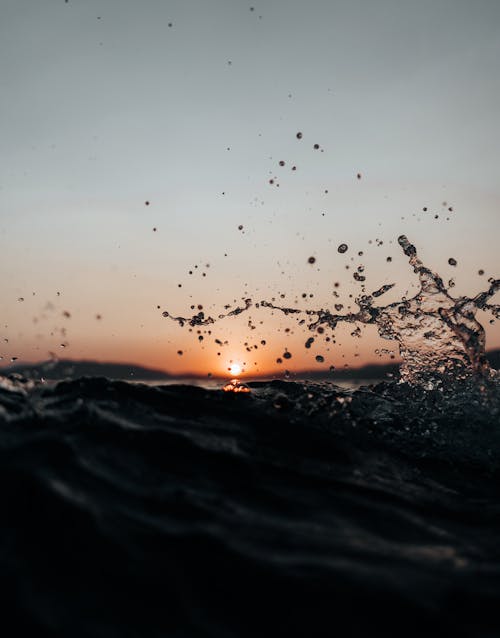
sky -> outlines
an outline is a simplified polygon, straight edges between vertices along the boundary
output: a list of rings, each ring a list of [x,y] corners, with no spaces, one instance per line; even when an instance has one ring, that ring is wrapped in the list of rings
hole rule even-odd
[[[235,362],[251,374],[282,374],[285,365],[275,363],[286,350],[294,355],[285,363],[288,370],[385,362],[375,350],[396,348],[368,327],[359,340],[341,331],[336,341],[303,348],[309,333],[294,320],[262,308],[215,323],[210,334],[191,332],[162,316],[163,311],[187,317],[202,308],[214,317],[247,298],[272,300],[305,308],[332,308],[333,303],[351,304],[361,290],[352,273],[362,264],[368,290],[396,282],[388,301],[417,292],[415,278],[396,242],[402,232],[416,245],[424,262],[454,284],[453,295],[472,295],[486,288],[488,276],[499,277],[498,241],[500,226],[500,73],[500,3],[496,0],[309,0],[240,1],[236,0],[0,0],[0,353],[2,365],[59,357],[136,363],[177,373],[222,374]],[[500,347],[500,326],[484,317],[489,348]],[[350,247],[343,255],[336,250],[342,242]]]

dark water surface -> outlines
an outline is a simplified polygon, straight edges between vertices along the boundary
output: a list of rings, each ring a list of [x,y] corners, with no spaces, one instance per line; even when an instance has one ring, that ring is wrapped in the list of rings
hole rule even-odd
[[[14,635],[77,637],[133,637],[376,636],[425,636],[496,637],[500,635],[500,389],[495,379],[474,383],[470,379],[451,389],[426,390],[395,383],[347,391],[326,383],[255,382],[250,393],[232,393],[192,386],[151,386],[86,377],[49,386],[3,380],[0,389],[0,492],[3,520],[0,530],[0,575],[3,625],[16,622]]]

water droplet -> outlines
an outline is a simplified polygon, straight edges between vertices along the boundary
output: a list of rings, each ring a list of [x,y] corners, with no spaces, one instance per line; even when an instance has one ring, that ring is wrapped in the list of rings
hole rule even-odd
[[[324,361],[324,357],[321,355],[317,355],[315,358],[316,362],[321,363],[325,362]]]
[[[457,265],[457,261],[453,258],[449,258],[448,260],[448,264],[452,266],[456,266]]]
[[[308,258],[308,263],[310,264],[314,264],[316,262],[316,258],[312,256]]]
[[[305,343],[305,348],[310,349],[312,344],[314,343],[314,338],[310,337],[310,339],[309,337]]]
[[[346,252],[347,252],[348,248],[347,244],[343,243],[339,245],[337,251],[342,254]]]
[[[302,139],[303,135],[303,133],[301,132],[297,132],[296,136],[298,140],[299,139]]]

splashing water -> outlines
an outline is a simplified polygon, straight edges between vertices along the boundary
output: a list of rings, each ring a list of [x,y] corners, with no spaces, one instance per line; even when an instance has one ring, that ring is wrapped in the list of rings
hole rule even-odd
[[[381,338],[397,341],[402,361],[400,372],[401,381],[431,389],[445,379],[465,379],[471,377],[494,378],[497,373],[490,368],[485,356],[485,330],[475,317],[479,310],[490,311],[496,319],[500,318],[500,306],[488,303],[489,299],[500,289],[500,279],[491,279],[489,289],[472,298],[466,297],[455,298],[450,295],[441,278],[424,265],[418,257],[415,246],[409,242],[405,235],[401,235],[397,240],[419,280],[421,288],[414,297],[382,306],[375,306],[375,300],[393,288],[395,284],[387,284],[368,295],[364,294],[355,300],[358,309],[356,313],[334,314],[325,309],[313,310],[284,307],[265,301],[255,304],[255,308],[264,307],[279,311],[287,315],[300,314],[315,318],[307,325],[308,329],[315,332],[324,326],[334,330],[340,322],[377,326]],[[190,318],[173,316],[167,312],[163,312],[163,316],[171,318],[182,326],[203,326],[215,323],[215,319],[201,311]],[[217,320],[238,315],[249,310],[254,305],[251,299],[244,299],[244,307],[238,307],[225,314],[219,314]]]
[[[384,338],[397,340],[403,362],[400,371],[402,380],[411,383],[432,383],[436,372],[440,375],[456,375],[461,378],[471,375],[490,375],[491,372],[485,356],[485,330],[475,317],[478,310],[490,309],[498,316],[500,307],[487,305],[487,301],[500,287],[500,280],[493,281],[489,289],[473,298],[464,297],[454,298],[450,296],[440,277],[424,266],[418,257],[415,248],[403,234],[398,241],[420,281],[420,291],[411,299],[379,309],[376,321],[380,335]]]

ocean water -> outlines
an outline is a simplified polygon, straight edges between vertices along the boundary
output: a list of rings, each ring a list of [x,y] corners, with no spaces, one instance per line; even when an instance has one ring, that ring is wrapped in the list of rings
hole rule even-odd
[[[144,384],[93,377],[45,384],[14,376],[0,378],[0,595],[3,626],[16,628],[10,635],[87,638],[233,638],[263,636],[422,637],[497,638],[500,631],[500,379],[484,358],[484,330],[474,316],[478,308],[499,312],[489,301],[498,288],[498,280],[477,297],[453,299],[439,278],[419,261],[415,249],[404,237],[399,240],[422,284],[416,297],[383,307],[375,304],[384,289],[358,297],[359,312],[343,315],[307,310],[308,329],[334,330],[338,322],[375,323],[382,334],[398,343],[403,361],[399,378],[384,383],[342,387],[326,382],[271,381],[191,384]],[[217,320],[200,314],[188,319],[174,318],[185,325],[206,325]],[[305,315],[300,309],[274,308],[286,317]]]
[[[394,383],[344,390],[327,383],[254,382],[246,393],[177,385],[150,386],[95,377],[49,385],[4,381],[0,390],[0,486],[3,524],[0,528],[1,592],[4,622],[16,625],[20,635],[53,636],[316,636],[499,636],[500,554],[500,388],[496,380],[476,385],[464,380],[450,392]]]

